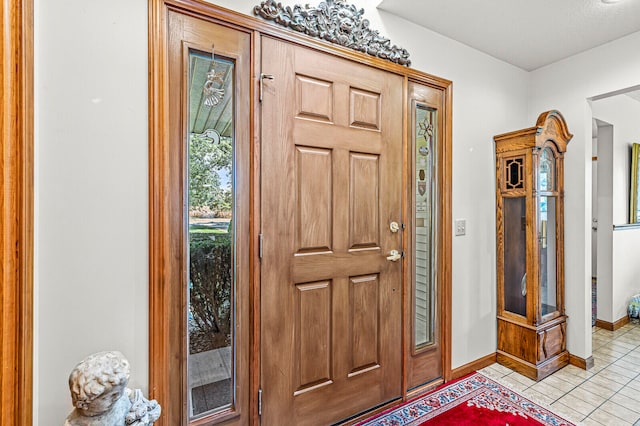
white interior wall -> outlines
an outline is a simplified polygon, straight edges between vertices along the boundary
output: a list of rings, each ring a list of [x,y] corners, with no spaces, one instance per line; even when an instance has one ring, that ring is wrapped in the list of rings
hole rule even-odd
[[[610,147],[602,147],[602,149],[612,149],[612,168],[606,172],[611,174],[611,194],[612,224],[627,224],[629,220],[629,200],[631,144],[640,142],[640,102],[624,94],[620,94],[602,99],[595,100],[591,103],[594,118],[607,122],[613,126],[613,143]]]
[[[130,386],[148,390],[148,246],[147,73],[147,0],[112,0],[105,2],[70,0],[63,1],[35,0],[35,157],[37,165],[35,187],[35,354],[34,425],[61,425],[72,407],[67,381],[72,368],[90,353],[105,350],[120,350],[130,360],[132,372]]]
[[[613,273],[612,268],[613,262],[613,150],[614,128],[611,124],[598,120],[598,174],[595,178],[598,190],[596,203],[598,208],[597,254],[596,258],[598,275],[597,290],[597,318],[604,321],[613,322]]]
[[[612,322],[623,318],[627,316],[627,309],[630,298],[640,292],[640,262],[638,262],[638,253],[640,253],[640,229],[635,228],[633,229],[621,229],[613,232],[613,264],[612,268],[613,272]]]
[[[529,105],[529,120],[534,120],[540,112],[553,108],[559,109],[563,114],[574,137],[569,145],[565,163],[565,250],[566,306],[569,317],[567,335],[569,352],[581,357],[591,356],[590,298],[591,247],[589,243],[591,228],[591,124],[592,112],[587,100],[595,96],[638,85],[640,81],[640,55],[635,54],[640,43],[640,31],[617,40],[531,72],[531,93]]]
[[[121,350],[132,362],[132,386],[148,390],[148,264],[147,53],[147,0],[113,0],[108,2],[35,0],[35,50],[36,178],[35,294],[36,300],[34,425],[61,424],[71,408],[66,378],[74,365],[91,352],[109,349]],[[452,364],[454,368],[496,351],[495,202],[493,135],[532,125],[526,119],[529,76],[526,72],[375,8],[377,0],[356,1],[365,9],[372,26],[410,52],[414,68],[453,80],[453,218],[467,219],[467,236],[453,237],[453,331]],[[224,0],[218,4],[249,14],[256,1]]]
[[[636,228],[633,229],[617,230],[613,232],[613,305],[612,309],[614,322],[627,316],[627,308],[629,305],[629,299],[640,292],[640,282],[637,277],[640,277],[640,264],[638,261],[638,253],[640,253],[640,229]]]
[[[607,160],[602,166],[599,182],[608,196],[603,197],[599,196],[598,204],[599,210],[604,209],[609,212],[600,223],[599,240],[605,245],[598,255],[598,262],[603,272],[598,271],[598,308],[603,307],[602,315],[598,310],[598,318],[608,322],[614,322],[626,316],[626,310],[629,298],[640,291],[640,286],[637,279],[640,274],[640,266],[635,259],[640,251],[640,229],[629,229],[621,228],[613,231],[613,226],[629,223],[630,156],[631,144],[640,140],[640,102],[622,94],[592,101],[593,116],[612,125],[606,127],[604,144],[601,138],[603,128],[599,128],[599,146],[598,163],[603,154]],[[600,297],[604,299],[601,304]]]

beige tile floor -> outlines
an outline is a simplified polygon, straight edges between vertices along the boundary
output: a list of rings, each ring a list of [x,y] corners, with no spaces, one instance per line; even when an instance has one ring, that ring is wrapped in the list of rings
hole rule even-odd
[[[628,324],[613,332],[594,327],[593,337],[593,355],[595,363],[593,368],[586,371],[570,365],[539,382],[534,381],[498,364],[494,364],[480,371],[505,384],[536,402],[541,402],[550,407],[552,411],[575,423],[589,426],[593,425],[620,426],[631,425],[640,426],[640,324]]]

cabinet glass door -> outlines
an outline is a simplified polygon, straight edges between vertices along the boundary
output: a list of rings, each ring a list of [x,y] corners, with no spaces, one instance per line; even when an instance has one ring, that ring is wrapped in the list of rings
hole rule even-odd
[[[511,198],[503,198],[504,245],[504,310],[523,316],[526,316],[526,223],[526,206],[525,197],[515,197]]]
[[[538,187],[539,191],[556,191],[556,181],[555,158],[552,148],[547,147],[543,149],[540,159],[538,178]]]
[[[557,311],[557,292],[556,239],[557,195],[555,158],[554,151],[548,146],[541,151],[538,175],[538,188],[540,195],[538,199],[537,223],[538,237],[539,268],[540,309],[542,317]]]
[[[556,196],[540,196],[539,209],[538,215],[539,217],[538,229],[540,270],[540,285],[541,311],[542,317],[557,310],[556,257]]]

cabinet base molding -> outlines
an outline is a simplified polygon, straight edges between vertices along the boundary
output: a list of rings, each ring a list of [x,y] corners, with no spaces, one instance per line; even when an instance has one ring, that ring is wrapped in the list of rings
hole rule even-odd
[[[537,326],[522,323],[498,316],[498,339],[497,362],[515,370],[534,380],[540,380],[568,364],[569,360],[569,355],[566,349],[566,316],[563,315]]]
[[[537,365],[528,362],[501,351],[497,351],[497,361],[498,363],[534,380],[539,381],[550,375],[560,369],[569,364],[569,353],[564,351],[553,357]]]
[[[609,331],[615,331],[619,329],[630,322],[629,318],[630,317],[626,316],[622,318],[621,318],[614,322],[613,323],[598,319],[597,318],[595,326],[601,328],[605,329]]]
[[[587,370],[593,367],[594,365],[594,359],[592,355],[585,359],[571,354],[570,354],[569,358],[569,362],[570,364],[582,369]]]
[[[480,358],[475,360],[456,368],[452,370],[451,375],[451,379],[454,380],[462,377],[481,369],[486,367],[496,362],[496,353],[492,353]]]

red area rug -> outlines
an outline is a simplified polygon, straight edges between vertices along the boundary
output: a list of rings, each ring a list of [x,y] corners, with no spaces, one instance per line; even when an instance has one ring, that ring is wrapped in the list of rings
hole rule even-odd
[[[457,426],[462,425],[507,426],[541,425],[550,426],[576,426],[568,421],[480,373],[476,372],[466,377],[376,416],[358,424],[357,426],[411,426],[428,425]]]

